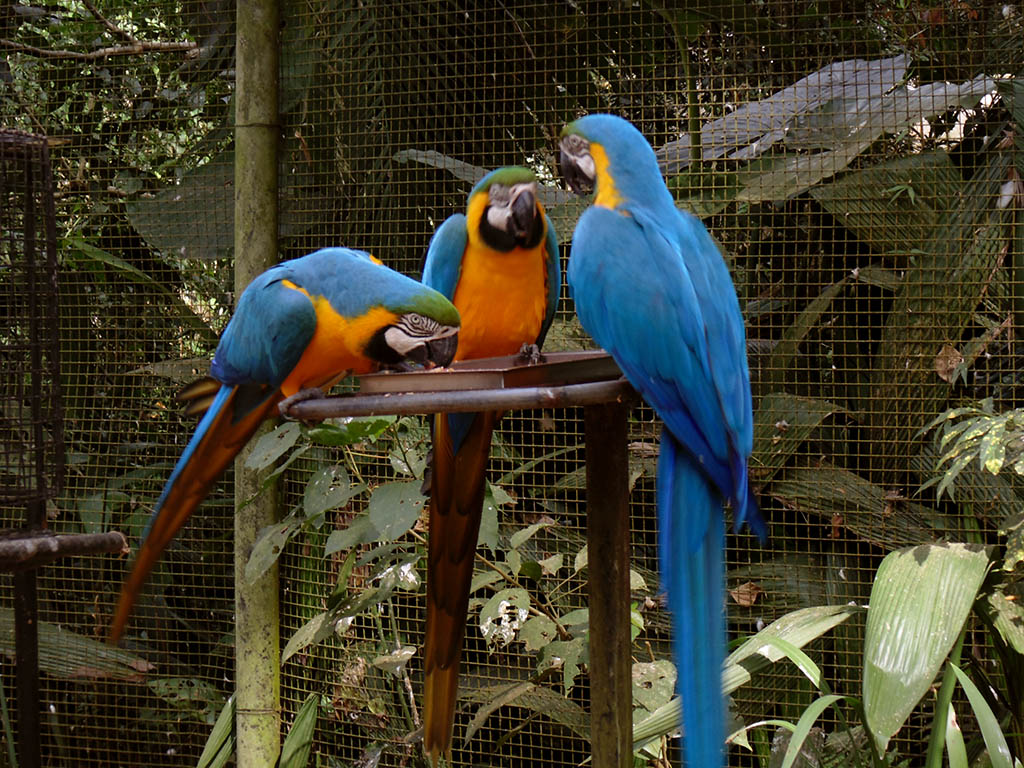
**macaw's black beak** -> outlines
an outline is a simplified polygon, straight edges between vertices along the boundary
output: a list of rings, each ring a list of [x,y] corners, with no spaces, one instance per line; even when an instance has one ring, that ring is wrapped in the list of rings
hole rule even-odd
[[[523,239],[529,236],[533,231],[537,212],[535,195],[532,191],[525,189],[520,192],[511,205],[511,222],[512,234],[518,239]]]
[[[451,363],[455,356],[458,344],[458,334],[456,333],[441,338],[435,339],[427,343],[427,358],[428,362],[440,367],[447,367]]]
[[[562,174],[572,191],[579,195],[587,195],[593,192],[594,188],[594,180],[585,173],[577,162],[574,156],[562,148],[560,151],[560,165]]]

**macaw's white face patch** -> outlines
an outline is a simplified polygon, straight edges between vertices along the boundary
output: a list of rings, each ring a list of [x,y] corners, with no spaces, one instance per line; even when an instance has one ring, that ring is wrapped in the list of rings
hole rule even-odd
[[[512,218],[516,203],[524,193],[528,193],[531,207],[536,197],[536,183],[530,182],[508,186],[496,183],[491,185],[488,190],[488,198],[489,202],[486,215],[488,223],[496,229],[508,232],[512,230]]]

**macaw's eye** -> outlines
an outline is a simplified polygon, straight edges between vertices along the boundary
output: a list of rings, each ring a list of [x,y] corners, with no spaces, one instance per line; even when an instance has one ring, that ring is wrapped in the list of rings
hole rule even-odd
[[[589,142],[584,138],[577,134],[571,134],[562,139],[560,146],[563,151],[575,157],[579,157],[589,153]]]
[[[488,192],[489,199],[493,205],[503,206],[507,204],[511,195],[511,191],[509,187],[495,183],[490,186]]]

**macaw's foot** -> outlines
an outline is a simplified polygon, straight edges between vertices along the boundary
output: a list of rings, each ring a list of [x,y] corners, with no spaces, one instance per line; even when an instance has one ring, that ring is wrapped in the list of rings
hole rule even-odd
[[[324,398],[325,394],[323,390],[319,388],[314,387],[302,389],[290,396],[282,400],[278,405],[278,409],[281,416],[287,420],[292,421],[303,421],[291,415],[290,410],[292,406],[298,403],[310,400]],[[303,422],[309,427],[313,422]]]
[[[546,358],[541,352],[539,347],[535,344],[528,344],[524,343],[519,351],[517,363],[536,364],[546,362]]]

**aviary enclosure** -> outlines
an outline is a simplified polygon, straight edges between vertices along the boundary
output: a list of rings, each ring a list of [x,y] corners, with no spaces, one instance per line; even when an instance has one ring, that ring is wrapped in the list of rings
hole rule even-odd
[[[796,721],[825,695],[862,696],[866,606],[881,559],[897,548],[942,541],[980,545],[989,570],[955,651],[964,674],[978,685],[1013,754],[1024,760],[1019,565],[1022,554],[1024,350],[1024,80],[1024,7],[1015,2],[594,2],[280,1],[277,203],[279,256],[292,258],[328,244],[365,248],[406,274],[418,275],[430,236],[485,170],[512,163],[535,168],[566,256],[579,206],[557,175],[557,136],[563,124],[584,113],[607,110],[631,119],[654,146],[677,203],[703,218],[731,267],[746,321],[757,421],[752,479],[771,526],[766,547],[746,534],[728,537],[728,610],[730,637],[741,639],[798,610],[831,605],[837,624],[802,647],[822,674],[816,686],[787,659],[735,668],[731,730],[762,720]],[[173,394],[204,370],[236,297],[232,267],[246,255],[234,232],[236,125],[243,53],[231,0],[62,0],[45,4],[22,0],[0,6],[0,125],[47,136],[55,175],[66,471],[63,490],[46,508],[56,532],[122,531],[135,542],[193,423],[178,412]],[[401,766],[423,761],[416,741],[426,533],[416,516],[398,521],[381,505],[418,487],[430,438],[423,418],[401,417],[306,428],[290,423],[256,449],[252,463],[276,468],[282,521],[249,562],[253,575],[279,563],[282,734],[290,732],[302,704],[313,732],[311,765]],[[187,766],[221,745],[214,726],[235,688],[233,488],[229,478],[201,508],[153,577],[119,653],[101,645],[127,562],[111,555],[70,558],[39,571],[42,755],[46,766]],[[568,409],[510,415],[492,447],[490,506],[481,540],[455,739],[457,765],[579,765],[590,755],[585,582],[583,453],[580,413]],[[668,622],[659,595],[653,498],[658,426],[649,409],[636,407],[629,424],[636,722],[665,705],[672,691]],[[803,749],[816,764],[868,765],[871,755],[854,701],[846,697],[823,711]],[[924,764],[941,673],[887,747],[893,759]],[[4,761],[17,730],[11,621],[12,579],[0,580]],[[769,724],[748,731],[729,752],[732,765],[765,765],[784,748],[785,729]],[[566,296],[547,348],[572,351],[590,346]],[[981,749],[978,711],[959,685],[952,695],[969,756]],[[640,764],[679,764],[678,740],[656,733],[636,755]],[[19,418],[17,401],[1,401],[3,430]],[[24,509],[2,506],[3,526],[21,526]]]

